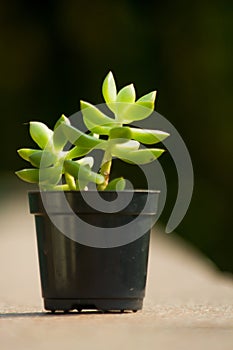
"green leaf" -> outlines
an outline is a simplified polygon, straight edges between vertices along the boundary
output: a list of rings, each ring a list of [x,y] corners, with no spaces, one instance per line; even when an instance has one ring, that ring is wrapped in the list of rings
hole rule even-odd
[[[44,149],[47,145],[47,144],[51,142],[53,134],[53,131],[49,129],[46,125],[40,122],[30,122],[30,134],[32,138],[38,145],[41,149]]]
[[[113,126],[117,126],[117,124],[115,120],[107,116],[103,113],[96,107],[93,105],[89,103],[84,101],[80,101],[81,110],[83,115],[83,119],[85,124],[88,129],[94,133],[98,133],[98,127],[101,126],[108,126],[112,127]]]
[[[81,190],[79,191],[86,190],[89,188],[87,186],[89,181],[87,180],[82,180],[78,179],[80,180],[76,180],[76,190]]]
[[[103,84],[102,89],[103,96],[106,102],[110,109],[111,109],[111,104],[115,102],[116,100],[117,95],[117,91],[115,81],[112,72],[110,71],[104,80]]]
[[[142,164],[146,164],[151,162],[157,159],[164,151],[165,150],[159,149],[142,149],[134,151],[127,151],[123,149],[115,148],[114,149],[112,153],[113,153],[113,155],[128,163],[133,164],[138,164],[138,165]]]
[[[100,184],[104,182],[104,178],[103,176],[92,171],[86,166],[83,166],[77,162],[68,160],[67,159],[64,163],[64,165],[65,171],[72,175],[75,179],[85,180],[91,182],[93,182],[97,184]]]
[[[135,102],[136,94],[135,92],[134,85],[132,84],[129,85],[124,87],[119,91],[117,95],[116,102],[122,103],[120,102],[127,103],[133,103]]]
[[[70,122],[68,118],[63,115],[59,118],[59,119],[55,125],[54,129],[53,140],[54,148],[58,151],[62,150],[68,141],[66,136],[65,135],[61,126],[63,124],[70,125]]]
[[[88,153],[86,149],[84,148],[78,147],[76,146],[74,147],[70,150],[68,151],[66,156],[65,159],[67,160],[71,160],[77,158],[78,158],[87,154]]]
[[[29,160],[33,166],[37,167],[38,169],[41,165],[44,169],[44,167],[48,167],[52,165],[56,160],[56,156],[52,153],[48,151],[46,151],[38,150],[38,151],[34,153],[29,156]]]
[[[63,171],[62,167],[49,167],[47,168],[43,168],[39,169],[39,180],[40,184],[45,185],[54,185],[58,184],[61,179]]]
[[[54,131],[55,130],[62,124],[65,123],[66,125],[70,125],[70,122],[68,118],[63,114],[61,116],[57,121],[54,127]]]
[[[128,124],[134,121],[137,121],[142,120],[148,117],[148,116],[154,111],[150,109],[136,103],[129,104],[123,103],[121,103],[121,106],[118,106],[118,110],[119,110],[122,112],[118,114],[118,121],[122,123],[123,124]]]
[[[169,135],[168,133],[158,130],[153,130],[134,128],[130,128],[131,134],[132,136],[130,137],[144,144],[154,144],[162,141],[168,137]]]
[[[109,134],[110,139],[130,139],[132,138],[131,129],[128,127],[115,127],[110,129]]]
[[[135,90],[133,84],[129,84],[131,85],[126,86],[120,90],[117,96],[116,103],[114,107],[117,121],[123,124],[124,116],[127,115],[127,112],[131,105],[134,104],[136,95]]]
[[[109,183],[105,189],[106,192],[106,190],[109,191],[121,191],[125,189],[126,183],[125,179],[122,177],[118,178],[117,178],[109,182]]]
[[[122,150],[126,152],[134,150],[138,150],[140,146],[140,144],[138,141],[132,140],[128,140],[124,138],[112,138],[114,139],[109,139],[106,143],[105,152],[107,152],[110,156],[111,157],[115,155],[115,149],[119,150],[120,151]]]
[[[129,152],[134,151],[139,149],[140,145],[141,144],[137,141],[133,140],[130,140],[124,143],[117,143],[113,145],[113,153],[115,149],[120,151],[122,150],[124,152]]]
[[[34,154],[38,152],[40,150],[36,149],[23,148],[18,150],[17,151],[20,156],[20,157],[29,162],[30,162],[30,158],[29,157]]]
[[[60,167],[48,167],[50,168],[36,169],[24,169],[16,172],[16,174],[21,180],[32,183],[39,183],[43,185],[50,186],[56,185],[60,180],[62,176],[62,168]]]
[[[77,148],[70,151],[68,153],[66,158],[70,158],[70,157],[74,158],[75,153],[77,158],[78,157],[85,155],[95,148],[102,149],[102,148],[106,142],[97,138],[86,134],[77,129],[72,126],[67,125],[63,124],[62,127],[67,138],[71,143],[77,146]]]
[[[112,127],[106,126],[94,126],[94,124],[89,124],[89,129],[91,132],[91,136],[98,135],[109,135],[109,133]],[[116,125],[120,125],[116,123],[116,124],[112,126],[114,127]]]
[[[156,97],[156,91],[152,91],[154,92],[151,92],[143,96],[136,101],[137,104],[147,108],[151,110],[152,112],[154,109],[154,105]]]
[[[155,91],[152,92],[139,98],[135,103],[127,103],[122,101],[121,103],[117,104],[117,120],[122,123],[124,124],[128,124],[134,121],[142,120],[146,118],[153,112],[154,108],[154,103],[156,95]]]
[[[93,135],[109,135],[109,133],[112,127],[108,126],[93,126],[91,130]],[[113,126],[114,128],[114,125]]]
[[[39,169],[25,169],[21,170],[14,173],[22,180],[31,183],[39,183]]]
[[[92,168],[94,164],[94,158],[92,157],[86,157],[82,158],[78,160],[77,159],[77,163],[79,163],[81,165],[85,166],[89,166],[89,168]]]

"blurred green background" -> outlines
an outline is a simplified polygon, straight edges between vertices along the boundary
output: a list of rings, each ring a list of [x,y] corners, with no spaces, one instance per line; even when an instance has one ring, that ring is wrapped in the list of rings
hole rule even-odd
[[[23,167],[22,160],[16,155],[16,149],[30,145],[28,129],[24,124],[30,120],[40,120],[52,127],[56,119],[63,113],[68,116],[79,110],[79,99],[83,99],[95,103],[102,103],[100,86],[104,77],[110,69],[114,72],[119,86],[134,82],[139,96],[155,89],[158,91],[156,110],[170,121],[181,134],[191,154],[195,175],[195,185],[193,198],[189,211],[176,231],[187,240],[191,242],[214,261],[221,270],[233,272],[232,187],[232,158],[233,63],[233,5],[232,1],[201,0],[168,2],[143,0],[93,1],[61,0],[39,1],[1,0],[0,5],[0,85],[1,107],[1,172],[12,171]],[[160,159],[168,180],[168,206],[161,218],[165,224],[173,205],[177,188],[176,172],[167,154]]]

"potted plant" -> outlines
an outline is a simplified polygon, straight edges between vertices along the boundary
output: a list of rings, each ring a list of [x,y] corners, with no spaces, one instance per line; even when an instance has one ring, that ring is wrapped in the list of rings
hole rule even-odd
[[[158,148],[147,148],[143,145],[153,145],[165,139],[169,134],[161,131],[141,129],[132,125],[133,122],[147,118],[153,112],[156,93],[152,92],[136,100],[133,84],[123,87],[118,93],[113,75],[110,71],[104,80],[102,91],[109,112],[104,111],[89,103],[81,101],[82,119],[88,131],[80,131],[76,126],[78,118],[66,118],[63,114],[52,130],[40,122],[30,122],[30,135],[40,149],[31,149],[25,148],[18,150],[19,155],[31,164],[30,168],[15,172],[21,180],[39,184],[39,191],[29,192],[30,211],[35,215],[41,283],[45,309],[54,312],[58,310],[67,311],[71,310],[94,309],[105,311],[114,310],[131,310],[136,311],[142,308],[145,292],[150,231],[156,212],[159,191],[127,189],[127,181],[122,177],[112,178],[111,173],[112,161],[116,158],[133,165],[147,164],[157,159],[165,150]],[[96,168],[96,153],[102,157],[100,164]]]

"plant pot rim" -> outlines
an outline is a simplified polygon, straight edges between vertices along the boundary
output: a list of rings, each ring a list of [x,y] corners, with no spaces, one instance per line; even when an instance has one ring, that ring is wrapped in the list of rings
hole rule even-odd
[[[37,192],[44,193],[82,193],[86,193],[88,192],[93,193],[97,192],[104,193],[116,193],[121,192],[132,193],[158,193],[158,194],[162,191],[158,190],[146,189],[132,189],[134,190],[128,189],[119,191],[109,190],[94,190],[90,189],[86,190],[67,190],[63,191],[57,190],[47,190],[43,191],[38,189],[39,190],[29,190],[28,193],[39,193]]]
[[[117,191],[97,191],[93,190],[83,191],[42,191],[29,191],[28,194],[30,205],[30,212],[33,214],[38,213],[49,212],[50,214],[67,213],[71,214],[70,206],[75,213],[88,213],[92,214],[97,213],[107,214],[112,213],[119,213],[127,215],[138,215],[142,213],[144,215],[154,215],[157,213],[158,201],[160,191],[152,190],[135,190],[137,191],[130,190],[115,192]],[[100,209],[100,204],[98,196],[102,197],[103,201],[107,201],[113,205],[113,211],[105,211]],[[123,197],[120,198],[121,204],[125,201],[126,205],[119,209],[118,204],[114,202],[118,197],[119,194]],[[66,201],[69,203],[69,207],[67,206]],[[145,211],[143,210],[145,205]]]

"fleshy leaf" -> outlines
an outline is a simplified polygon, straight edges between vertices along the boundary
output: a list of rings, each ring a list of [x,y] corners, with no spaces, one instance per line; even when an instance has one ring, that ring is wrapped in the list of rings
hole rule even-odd
[[[141,144],[137,141],[133,140],[130,140],[124,143],[118,143],[113,145],[113,153],[115,149],[119,150],[121,153],[121,149],[124,153],[125,150],[125,152],[129,152],[134,151],[139,149],[140,145]]]
[[[54,130],[56,130],[60,125],[64,123],[68,125],[70,125],[70,121],[69,120],[63,113],[61,116],[57,121],[54,127]]]
[[[131,84],[124,87],[119,91],[117,95],[116,102],[122,103],[120,102],[127,103],[134,103],[135,101],[136,95],[135,91],[134,86],[135,85]]]
[[[84,101],[80,101],[80,104],[84,122],[87,128],[94,133],[98,133],[97,131],[97,127],[100,126],[117,126],[115,120],[107,116],[96,107],[93,105],[89,103]]]
[[[89,181],[85,180],[82,180],[78,179],[80,180],[76,180],[76,189],[81,191],[83,190],[87,190],[88,188],[87,186]]]
[[[162,141],[168,137],[169,135],[168,133],[158,130],[153,130],[134,128],[130,128],[132,137],[133,139],[138,141],[144,144],[154,144]]]
[[[85,157],[80,159],[76,162],[79,163],[81,165],[86,166],[90,166],[88,167],[92,168],[94,164],[94,158],[92,157]]]
[[[74,147],[70,150],[67,152],[67,154],[65,158],[67,160],[71,160],[77,158],[78,158],[87,154],[88,153],[86,149],[87,148],[83,148],[75,146],[76,147]]]
[[[109,133],[112,127],[108,126],[92,126],[94,127],[89,126],[91,127],[91,131],[94,136],[94,134],[99,135],[109,135]],[[114,125],[113,126],[114,128]]]
[[[151,92],[143,96],[136,101],[136,104],[140,105],[144,107],[148,108],[153,111],[154,109],[154,105],[156,97],[156,91],[152,91],[154,92]]]
[[[23,148],[21,149],[20,149],[17,151],[20,156],[20,157],[29,162],[30,162],[30,161],[29,157],[34,154],[38,152],[40,150],[36,149]]]
[[[165,150],[159,149],[142,149],[134,151],[127,151],[123,149],[120,149],[115,147],[113,151],[113,155],[128,163],[135,164],[146,164],[151,162],[158,158],[164,151]]]
[[[61,179],[62,175],[62,167],[50,167],[46,168],[43,168],[39,169],[39,182],[43,185],[54,185],[58,184]]]
[[[104,80],[103,84],[102,89],[103,96],[109,108],[114,111],[114,107],[113,109],[111,108],[112,104],[116,101],[117,93],[117,91],[115,81],[112,72],[110,71]]]
[[[156,95],[156,91],[151,92],[146,95],[145,95],[140,98],[134,103],[134,101],[131,102],[127,101],[118,101],[116,111],[117,109],[117,120],[122,123],[125,124],[131,123],[131,122],[145,119],[146,118],[153,112],[154,108],[154,103]]]
[[[63,115],[59,118],[59,119],[55,125],[54,129],[53,140],[54,147],[57,151],[62,150],[68,141],[66,136],[65,135],[61,126],[63,124],[70,125],[70,122],[68,118]]]
[[[110,139],[130,139],[132,138],[131,129],[128,127],[114,127],[109,131],[109,135]]]
[[[65,171],[72,175],[75,179],[86,180],[90,181],[88,182],[93,182],[97,184],[100,184],[104,182],[104,178],[103,176],[92,171],[87,167],[85,166],[80,165],[79,163],[74,161],[66,160],[64,163],[64,165]]]
[[[78,147],[74,150],[69,151],[67,155],[67,159],[70,158],[71,154],[76,152],[76,157],[79,157],[85,155],[95,148],[102,149],[103,146],[104,148],[104,143],[107,141],[101,140],[93,136],[88,135],[75,128],[72,126],[67,125],[63,124],[62,127],[67,138],[71,143],[77,146]]]
[[[39,183],[39,169],[25,169],[15,172],[15,174],[22,180],[31,183]]]
[[[142,120],[148,117],[153,111],[153,110],[136,103],[119,103],[117,107],[119,112],[118,111],[117,120],[123,124],[128,124],[134,121],[137,121]]]
[[[105,189],[106,192],[106,190],[113,191],[121,191],[125,189],[126,183],[125,179],[123,177],[119,177],[121,178],[118,178],[111,180]]]
[[[53,135],[53,131],[47,127],[44,123],[38,122],[30,122],[30,134],[32,138],[37,144],[41,149],[44,149],[51,140],[51,139]]]
[[[32,154],[29,158],[29,160],[33,166],[39,168],[40,166],[45,167],[51,166],[56,160],[56,156],[52,153],[48,151],[46,151],[38,150],[38,151]],[[42,159],[42,163],[41,161]]]
[[[134,104],[136,95],[135,90],[133,84],[129,84],[131,85],[126,86],[120,90],[117,96],[116,103],[114,107],[117,121],[123,124],[124,116],[127,115],[127,112],[131,105]]]

